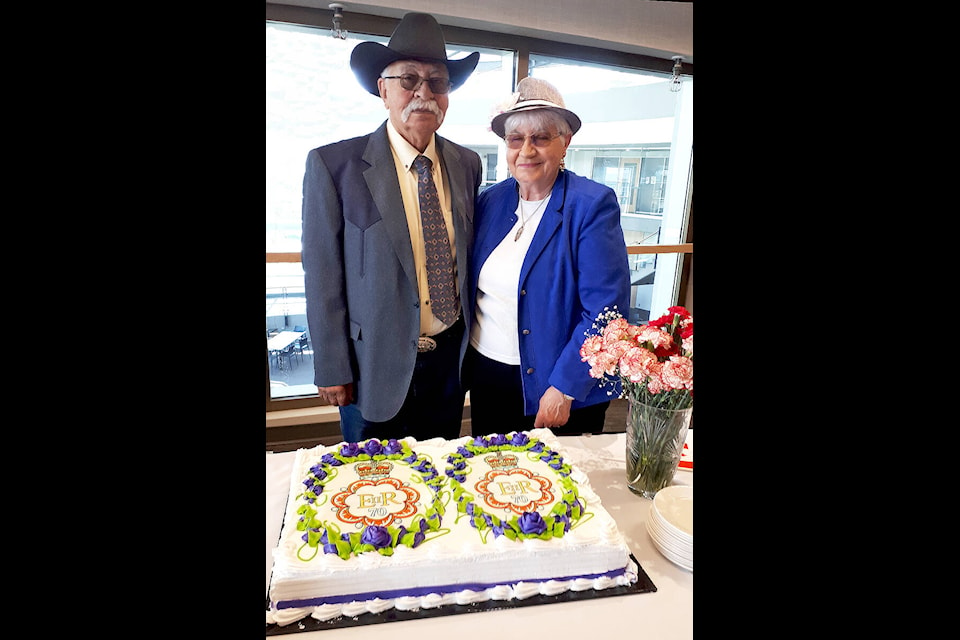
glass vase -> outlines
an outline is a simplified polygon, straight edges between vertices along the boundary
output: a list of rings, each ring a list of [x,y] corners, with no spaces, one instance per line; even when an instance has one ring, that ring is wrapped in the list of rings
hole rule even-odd
[[[652,500],[658,491],[670,483],[678,467],[692,415],[693,408],[675,410],[658,408],[630,398],[626,426],[626,471],[628,487],[634,493]]]

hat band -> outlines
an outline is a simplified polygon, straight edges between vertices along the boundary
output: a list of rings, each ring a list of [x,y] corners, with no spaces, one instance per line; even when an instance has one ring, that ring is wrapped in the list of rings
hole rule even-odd
[[[535,99],[533,100],[519,101],[508,111],[514,111],[535,108],[554,108],[567,110],[566,107],[546,100]]]

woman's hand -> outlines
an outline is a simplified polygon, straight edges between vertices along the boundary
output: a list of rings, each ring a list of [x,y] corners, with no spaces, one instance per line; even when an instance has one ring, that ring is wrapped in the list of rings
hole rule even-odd
[[[558,427],[566,424],[569,419],[572,400],[566,398],[564,394],[551,385],[545,392],[541,398],[535,421],[534,428],[545,428]]]

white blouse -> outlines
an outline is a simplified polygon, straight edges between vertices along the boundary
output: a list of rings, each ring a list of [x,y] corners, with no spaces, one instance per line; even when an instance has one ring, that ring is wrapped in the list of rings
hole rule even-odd
[[[533,201],[520,200],[516,212],[517,222],[486,260],[479,273],[475,320],[470,339],[471,345],[483,355],[496,361],[512,365],[520,365],[520,359],[517,317],[518,313],[518,294],[520,274],[524,259],[541,220],[550,194],[542,200]],[[522,224],[524,229],[519,238],[514,239]]]

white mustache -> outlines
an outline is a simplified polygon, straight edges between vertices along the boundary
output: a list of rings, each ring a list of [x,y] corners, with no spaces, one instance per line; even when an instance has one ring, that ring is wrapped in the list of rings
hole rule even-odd
[[[443,123],[444,115],[435,100],[426,100],[415,96],[407,105],[403,110],[401,114],[402,121],[406,122],[413,111],[420,110],[425,110],[434,114],[438,120],[438,125]]]

